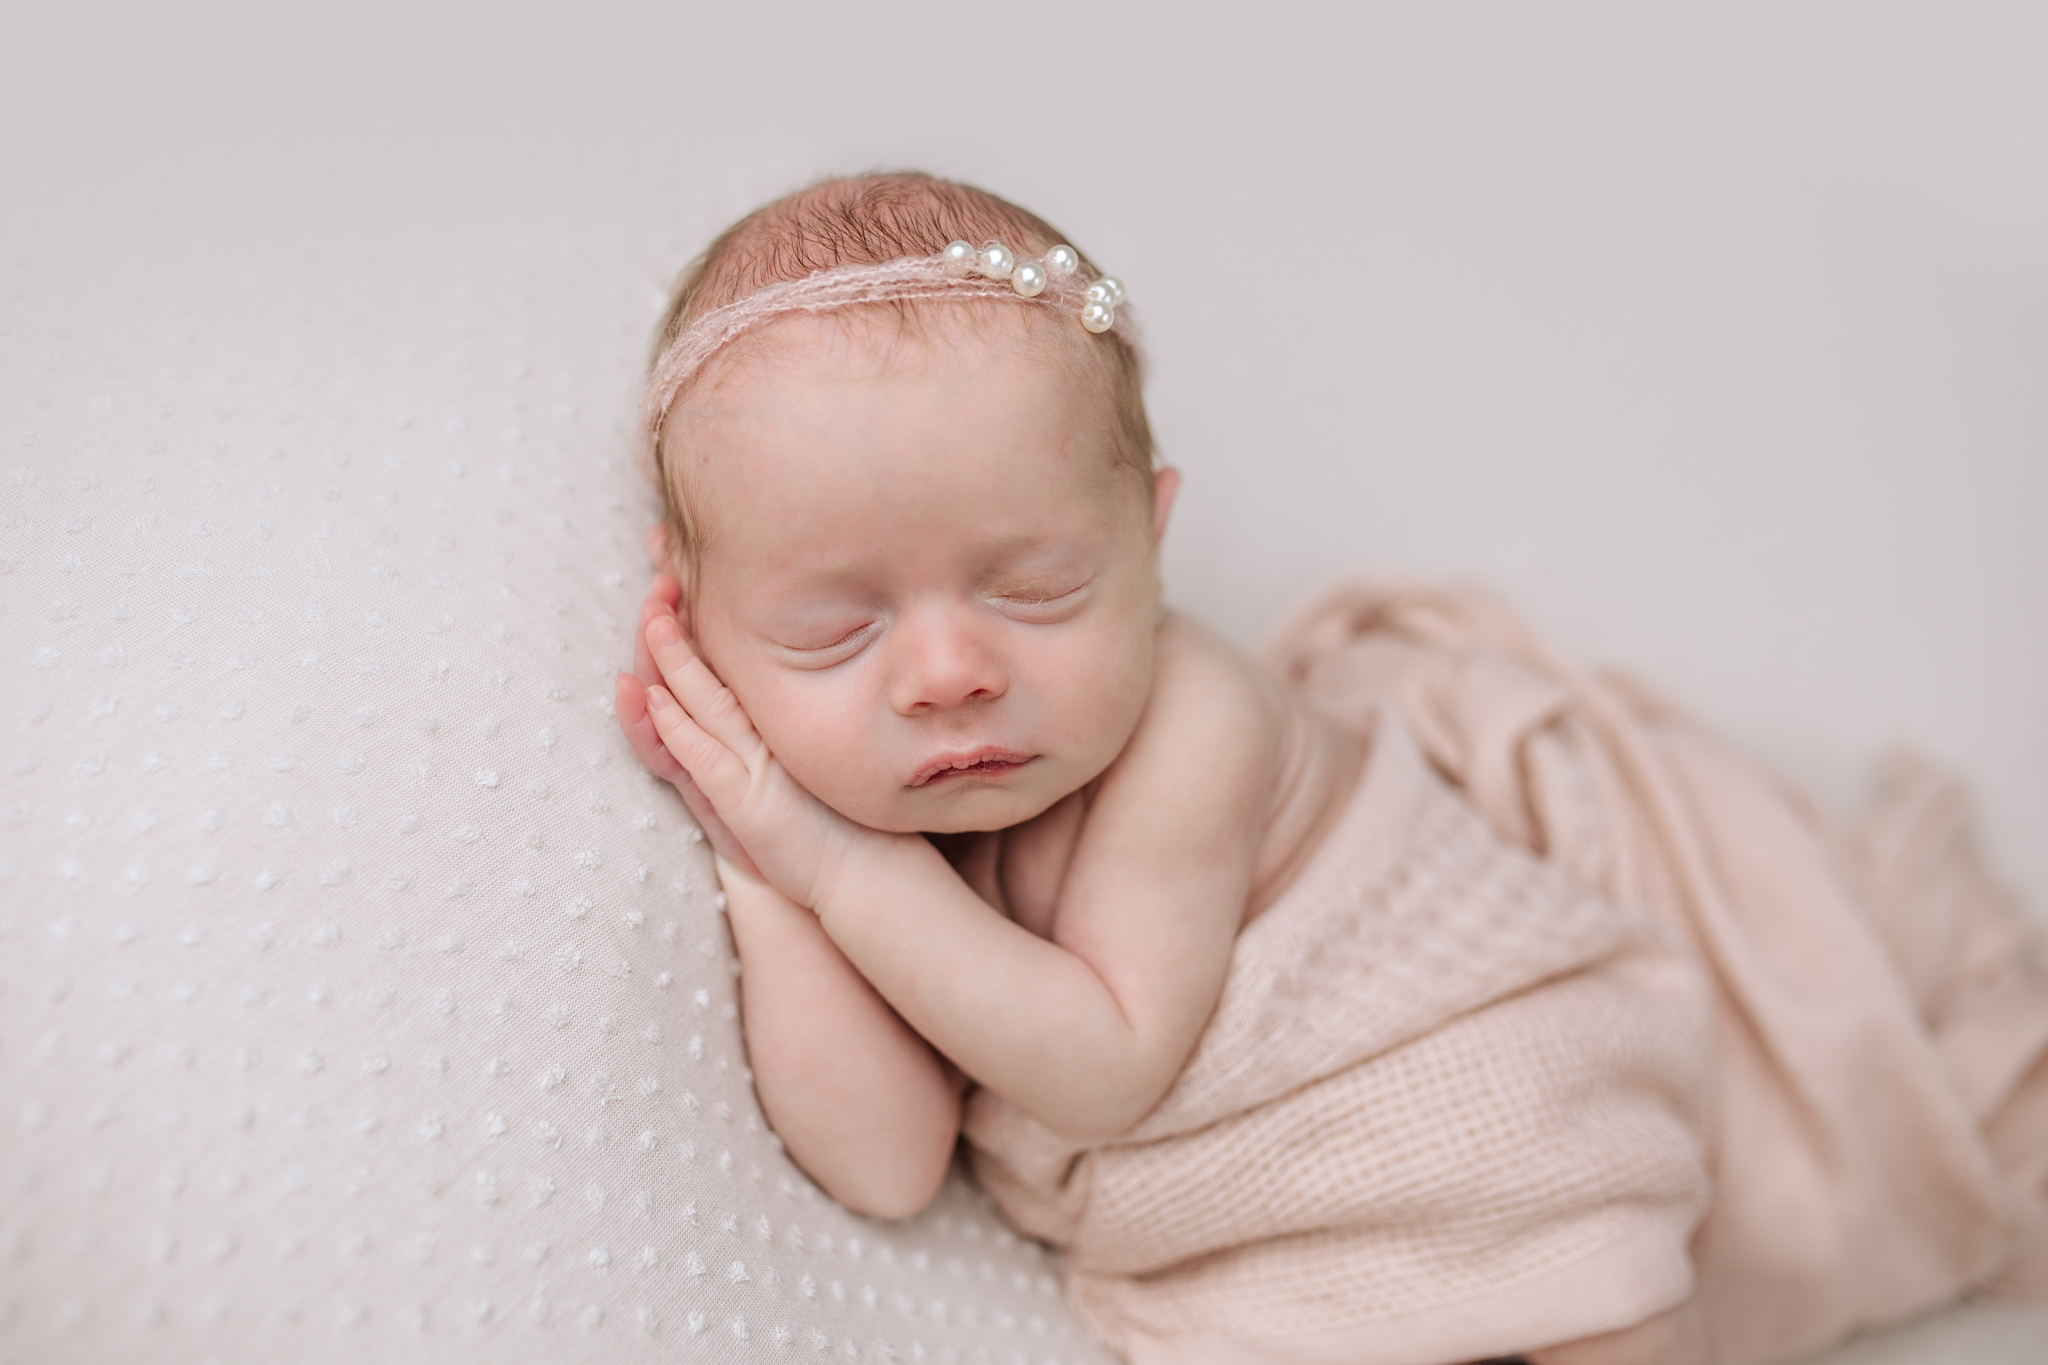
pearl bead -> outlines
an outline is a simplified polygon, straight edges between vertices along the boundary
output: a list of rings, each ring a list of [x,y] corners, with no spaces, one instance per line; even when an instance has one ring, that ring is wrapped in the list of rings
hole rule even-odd
[[[1035,297],[1043,291],[1047,283],[1047,273],[1043,267],[1035,263],[1025,262],[1015,266],[1010,278],[1014,291],[1025,297]]]
[[[1102,281],[1098,280],[1090,284],[1085,291],[1084,296],[1085,301],[1091,303],[1098,303],[1108,307],[1114,307],[1115,299],[1111,291],[1106,287]]]
[[[1108,330],[1115,324],[1114,308],[1100,301],[1090,300],[1080,311],[1080,320],[1084,328],[1090,332],[1098,334]]]
[[[1087,299],[1105,302],[1113,308],[1120,305],[1124,300],[1125,292],[1120,282],[1113,277],[1103,276],[1090,285],[1086,293]]]
[[[990,242],[981,249],[976,259],[976,267],[981,274],[996,279],[1005,279],[1010,275],[1015,263],[1015,258],[1008,248],[997,242]]]
[[[1043,261],[1045,268],[1055,274],[1063,275],[1072,273],[1080,267],[1080,255],[1070,246],[1062,244],[1053,247],[1044,254]]]
[[[956,240],[949,243],[940,254],[948,274],[964,274],[976,258],[973,247],[965,241]]]

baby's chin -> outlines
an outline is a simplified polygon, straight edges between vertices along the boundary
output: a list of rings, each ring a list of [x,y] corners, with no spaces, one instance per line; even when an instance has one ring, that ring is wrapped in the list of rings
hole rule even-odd
[[[954,834],[1003,830],[1033,819],[1070,793],[1051,784],[1030,783],[969,785],[954,778],[960,785],[938,791],[919,793],[902,791],[842,805],[830,802],[839,813],[867,827],[891,833],[920,834]]]

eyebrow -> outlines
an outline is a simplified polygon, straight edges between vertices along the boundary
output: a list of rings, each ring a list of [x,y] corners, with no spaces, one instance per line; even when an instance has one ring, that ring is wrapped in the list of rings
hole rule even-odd
[[[1001,571],[1009,567],[1006,562],[1041,554],[1062,559],[1081,558],[1091,549],[1082,543],[1087,537],[1039,532],[1023,532],[981,547],[981,557]],[[790,574],[776,567],[767,571],[767,575],[779,578],[800,590],[827,590],[866,579],[870,566],[851,560],[828,565],[803,567]]]

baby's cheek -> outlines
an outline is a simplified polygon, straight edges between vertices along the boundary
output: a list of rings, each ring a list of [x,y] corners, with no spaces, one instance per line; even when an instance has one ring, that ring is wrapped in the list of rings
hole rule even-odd
[[[734,688],[756,730],[780,764],[805,789],[839,813],[866,825],[878,817],[877,800],[891,794],[891,766],[875,748],[873,700],[854,684],[860,680],[852,674],[789,674],[765,669],[740,679]]]
[[[881,806],[892,789],[886,764],[860,741],[865,727],[850,717],[835,723],[830,715],[813,712],[783,732],[780,745],[771,738],[770,749],[801,786],[839,813],[864,824],[874,824],[883,814]]]
[[[1102,632],[1050,676],[1060,705],[1075,733],[1092,747],[1108,746],[1112,756],[1127,742],[1150,695],[1154,655],[1149,635],[1120,630]]]

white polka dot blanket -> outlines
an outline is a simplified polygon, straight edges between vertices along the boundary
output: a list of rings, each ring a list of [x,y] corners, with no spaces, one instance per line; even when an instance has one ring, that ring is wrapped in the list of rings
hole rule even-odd
[[[655,511],[631,470],[628,440],[653,276],[620,267],[616,244],[507,242],[409,269],[388,254],[247,260],[209,274],[75,288],[20,258],[0,286],[0,1044],[0,1358],[12,1361],[756,1361],[1104,1362],[1059,1298],[1056,1264],[956,1181],[924,1217],[893,1226],[848,1215],[811,1186],[763,1126],[736,1021],[736,969],[706,849],[679,800],[636,766],[608,711],[646,570],[639,537]]]

